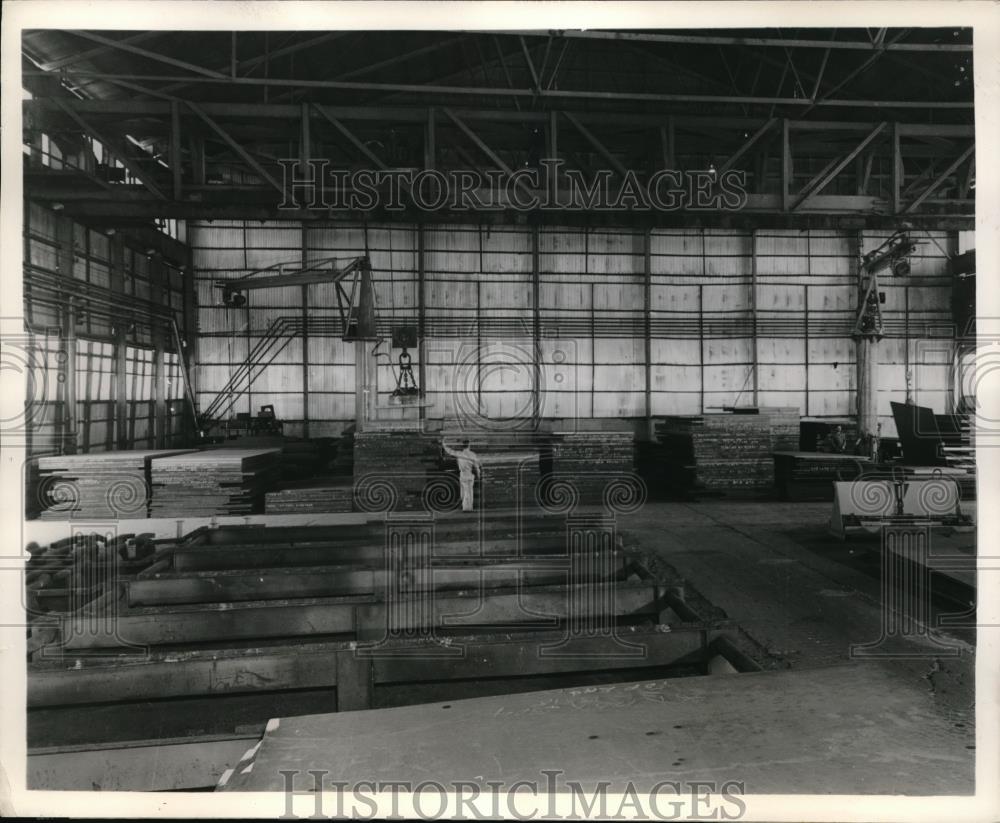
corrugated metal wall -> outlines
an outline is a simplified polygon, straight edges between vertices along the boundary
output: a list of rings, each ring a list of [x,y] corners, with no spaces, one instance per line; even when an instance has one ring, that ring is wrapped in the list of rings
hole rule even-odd
[[[692,414],[737,404],[797,406],[804,416],[844,416],[854,414],[856,377],[852,331],[856,298],[855,263],[856,250],[876,247],[888,234],[809,230],[655,229],[647,240],[640,230],[458,225],[423,228],[424,378],[430,417],[472,413],[491,418],[531,417],[535,371],[533,274],[537,242],[540,412],[541,417],[642,417],[647,415],[645,329],[649,325],[649,414]],[[225,309],[213,281],[244,276],[249,270],[285,261],[296,263],[333,256],[347,260],[365,251],[365,232],[360,225],[218,222],[190,226],[199,297],[199,407],[204,409],[280,318],[324,318],[337,318],[334,288],[322,285],[251,292],[247,308]],[[944,412],[948,401],[951,357],[949,254],[958,250],[956,235],[920,232],[910,277],[881,279],[887,334],[879,349],[882,364],[879,408],[886,436],[894,433],[888,402],[907,398]],[[285,421],[309,420],[312,434],[337,431],[354,417],[354,349],[334,332],[291,337],[245,395],[234,392],[228,410],[255,412],[269,402]],[[387,333],[394,322],[418,323],[419,235],[416,226],[368,227],[381,327]],[[379,389],[386,396],[396,385],[392,367],[380,357]]]

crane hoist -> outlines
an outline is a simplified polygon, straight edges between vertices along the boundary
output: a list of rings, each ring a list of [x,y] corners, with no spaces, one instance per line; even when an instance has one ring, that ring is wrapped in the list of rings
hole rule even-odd
[[[247,292],[260,289],[329,284],[334,286],[340,318],[340,337],[344,342],[376,343],[369,353],[358,349],[359,366],[365,358],[390,357],[386,352],[377,352],[384,339],[378,329],[377,307],[369,255],[365,254],[345,261],[341,258],[324,258],[303,266],[297,262],[284,262],[253,271],[240,278],[215,281],[215,287],[222,291],[222,304],[228,308],[240,309],[248,304]],[[277,318],[249,353],[245,365],[233,373],[229,381],[201,416],[211,421],[231,409],[237,398],[246,392],[265,366],[271,363],[290,338],[308,329],[302,316]],[[392,396],[404,401],[419,396],[408,348],[417,346],[416,329],[411,326],[399,326],[392,329],[392,345],[401,349],[395,371],[396,386]],[[374,381],[374,368],[364,369],[366,381]],[[374,394],[374,386],[363,385],[358,393]],[[328,335],[331,327],[320,319],[319,325]],[[272,342],[279,339],[285,342],[279,347]]]
[[[381,339],[377,331],[375,298],[369,256],[363,255],[354,258],[341,268],[337,267],[339,258],[326,258],[303,267],[292,263],[280,263],[252,272],[238,279],[216,281],[215,286],[222,290],[223,304],[228,308],[240,308],[247,304],[246,292],[255,289],[330,284],[335,286],[339,310],[344,330],[341,338],[345,341],[377,341]],[[350,278],[350,292],[344,288],[344,282]]]

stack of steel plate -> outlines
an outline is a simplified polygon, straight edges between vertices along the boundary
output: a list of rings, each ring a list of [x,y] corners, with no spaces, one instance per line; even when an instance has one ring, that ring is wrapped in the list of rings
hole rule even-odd
[[[759,414],[768,418],[771,436],[771,445],[772,451],[795,451],[799,449],[800,433],[800,415],[798,407],[760,407]]]
[[[815,452],[778,452],[773,453],[776,491],[781,499],[795,501],[833,501],[833,483],[839,481],[851,481],[857,479],[871,463],[868,458],[850,455]]]
[[[606,488],[625,475],[632,476],[635,466],[635,435],[631,432],[555,432],[552,444],[552,479],[569,483],[582,504],[602,504]]]
[[[758,495],[772,493],[774,482],[770,422],[765,414],[706,414],[700,417],[668,417],[656,427],[657,439],[663,447],[662,459],[675,478],[676,491],[690,494],[709,493]]]
[[[283,483],[280,490],[268,492],[265,497],[265,513],[272,514],[314,513],[323,512],[352,512],[353,494],[353,484],[349,481],[345,483],[339,480],[315,478],[297,483]]]
[[[520,507],[532,507],[536,505],[535,494],[540,478],[538,451],[498,451],[479,455],[481,467],[481,481],[478,492],[484,508],[488,509]]]
[[[354,470],[354,432],[346,432],[335,440],[333,457],[329,464],[329,473],[336,476],[352,478]]]
[[[154,459],[151,464],[152,501],[150,506],[151,516],[160,517],[251,514],[263,512],[264,494],[272,487],[277,475],[279,449],[260,449],[246,450],[222,448]]]
[[[398,431],[361,432],[354,436],[354,463],[355,509],[362,511],[410,510],[423,508],[423,497],[429,477],[439,472],[439,445],[437,441],[414,432]]]
[[[38,481],[36,495],[42,508],[41,518],[47,520],[91,518],[108,519],[146,518],[148,514],[150,479],[150,464],[153,459],[187,453],[192,450],[162,450],[99,452],[77,455],[67,455],[38,458]]]

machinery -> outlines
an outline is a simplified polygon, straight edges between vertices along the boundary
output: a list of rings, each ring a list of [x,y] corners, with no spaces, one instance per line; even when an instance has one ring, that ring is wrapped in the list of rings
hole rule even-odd
[[[357,348],[359,420],[370,418],[377,391],[375,362],[378,357],[391,357],[387,353],[377,351],[384,341],[378,330],[376,301],[369,256],[365,254],[348,260],[327,258],[302,266],[295,262],[280,263],[254,271],[238,279],[216,281],[215,286],[221,290],[222,302],[227,308],[240,309],[248,304],[248,291],[269,288],[300,287],[315,284],[332,284],[335,288],[339,314],[339,325],[331,318],[306,319],[299,314],[276,318],[260,337],[249,353],[246,362],[232,374],[228,382],[201,414],[202,427],[227,415],[240,397],[247,392],[254,381],[288,344],[291,340],[308,330],[310,335],[338,336],[345,342],[376,343],[369,351],[364,345]],[[400,326],[392,330],[392,346],[401,349],[395,371],[396,386],[391,395],[401,402],[414,401],[421,394],[412,370],[412,358],[407,349],[417,347],[417,334],[415,326]]]
[[[329,283],[335,286],[344,333],[341,338],[346,341],[367,340],[376,341],[380,340],[376,326],[374,289],[372,284],[370,260],[366,254],[350,260],[343,268],[337,268],[338,258],[327,258],[313,263],[305,267],[297,267],[291,263],[280,263],[253,272],[236,280],[216,281],[216,287],[222,290],[223,304],[231,309],[245,306],[247,302],[246,291],[254,289],[311,285],[318,283]],[[349,293],[344,287],[344,281],[351,277]]]
[[[895,276],[906,276],[910,271],[909,256],[915,251],[916,245],[905,231],[897,231],[873,250],[860,256],[858,272],[858,306],[856,320],[852,335],[857,345],[856,359],[858,366],[857,393],[858,400],[857,417],[862,450],[876,459],[879,451],[878,412],[877,408],[878,364],[877,344],[884,334],[883,318],[880,306],[885,300],[885,294],[879,290],[878,272],[888,270]]]
[[[904,231],[897,231],[879,246],[861,257],[861,286],[862,294],[853,334],[856,338],[869,336],[880,338],[883,330],[880,304],[884,302],[884,295],[878,289],[878,273],[889,269],[893,277],[906,277],[911,271],[909,256],[916,250],[916,245]]]
[[[905,231],[897,231],[880,246],[862,256],[862,262],[868,273],[874,274],[889,267],[893,276],[907,276],[910,272],[909,256],[916,250],[916,243],[912,241]]]
[[[925,470],[896,467],[887,472],[878,470],[865,472],[855,481],[834,483],[834,505],[829,527],[832,534],[842,540],[852,537],[878,538],[886,526],[913,526],[948,527],[955,531],[973,531],[975,522],[962,505],[961,486],[957,479],[941,469]]]
[[[398,358],[398,371],[396,375],[396,388],[393,392],[394,397],[404,398],[419,396],[419,390],[412,369],[412,358],[409,353],[408,349],[417,347],[417,329],[412,326],[401,326],[393,329],[392,342],[393,348],[400,348],[401,352]]]

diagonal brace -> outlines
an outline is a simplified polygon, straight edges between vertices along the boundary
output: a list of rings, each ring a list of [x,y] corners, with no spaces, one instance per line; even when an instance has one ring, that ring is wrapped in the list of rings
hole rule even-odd
[[[330,114],[322,105],[314,104],[313,106],[322,116],[326,120],[340,132],[355,148],[378,168],[381,170],[387,170],[388,166],[352,132],[339,120]]]
[[[839,161],[823,169],[805,188],[800,196],[790,207],[793,211],[822,190],[849,164],[857,157],[877,138],[886,130],[888,123],[883,121],[875,127],[855,148]]]
[[[911,213],[920,205],[938,188],[942,185],[949,176],[953,173],[971,156],[975,149],[975,145],[973,142],[966,150],[943,171],[925,190],[904,209],[904,213]]]
[[[130,173],[136,178],[153,194],[160,199],[168,199],[163,192],[143,169],[134,163],[118,140],[106,137],[90,124],[70,106],[58,97],[53,97],[52,100],[72,119],[76,122],[85,133],[93,139],[108,147],[118,158]]]
[[[241,146],[217,123],[198,106],[192,102],[185,101],[187,106],[201,119],[245,162],[259,175],[283,195],[285,194],[282,184],[264,169],[262,165]]]
[[[574,115],[568,112],[563,112],[567,118],[581,135],[597,150],[618,173],[623,177],[627,175],[627,171],[625,167]]]
[[[512,169],[473,131],[456,115],[449,108],[442,108],[442,110],[451,121],[499,168],[509,176],[513,174]],[[527,185],[522,178],[518,178],[518,184],[525,186]],[[530,190],[525,189],[526,192],[530,194]]]
[[[771,118],[764,123],[720,168],[717,172],[720,176],[731,169],[738,160],[745,154],[778,122],[778,118]]]

